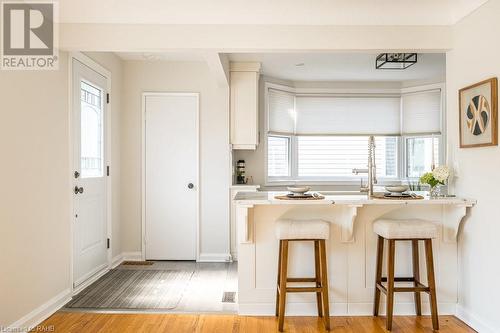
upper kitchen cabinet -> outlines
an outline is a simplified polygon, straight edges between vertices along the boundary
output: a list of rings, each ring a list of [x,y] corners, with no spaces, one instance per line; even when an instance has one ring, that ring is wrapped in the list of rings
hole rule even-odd
[[[259,80],[261,64],[254,62],[240,62],[238,63],[231,63],[230,70],[230,96],[231,118],[231,143],[233,149],[242,149],[255,150],[259,142],[258,114],[259,102],[258,104],[259,86]]]

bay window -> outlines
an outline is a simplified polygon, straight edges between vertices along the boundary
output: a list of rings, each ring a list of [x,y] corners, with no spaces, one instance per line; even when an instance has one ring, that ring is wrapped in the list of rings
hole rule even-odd
[[[441,89],[437,88],[424,91],[380,93],[326,93],[306,93],[280,89],[266,86],[267,108],[267,139],[266,143],[267,179],[269,183],[305,181],[315,182],[328,181],[357,181],[359,177],[352,174],[352,168],[366,168],[368,153],[368,136],[375,135],[377,175],[380,181],[396,181],[407,178],[415,178],[439,164],[442,158],[441,117]]]
[[[290,138],[281,136],[269,136],[267,145],[268,157],[268,177],[273,178],[290,178]]]

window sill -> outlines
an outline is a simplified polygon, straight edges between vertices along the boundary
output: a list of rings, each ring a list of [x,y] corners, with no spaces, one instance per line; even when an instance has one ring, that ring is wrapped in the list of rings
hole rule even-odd
[[[333,180],[266,180],[264,186],[269,187],[292,186],[297,185],[320,186],[355,186],[359,187],[361,182],[360,179],[363,179],[363,184],[366,185],[366,178],[356,178],[358,179],[353,179],[339,180],[341,179]],[[407,180],[395,179],[380,179],[376,185],[379,186],[392,185],[396,185],[405,184]]]

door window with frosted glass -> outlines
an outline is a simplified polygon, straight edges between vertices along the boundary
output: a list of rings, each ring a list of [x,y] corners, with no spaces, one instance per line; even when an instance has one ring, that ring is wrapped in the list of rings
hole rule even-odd
[[[103,177],[103,111],[102,90],[82,81],[81,84],[81,175],[83,178],[98,177]]]

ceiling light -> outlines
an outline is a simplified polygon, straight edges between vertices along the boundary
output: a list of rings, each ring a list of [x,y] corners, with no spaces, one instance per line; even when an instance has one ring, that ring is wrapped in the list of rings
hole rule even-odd
[[[399,69],[397,70],[405,69],[417,63],[417,53],[382,53],[377,56],[376,61],[376,69]]]

